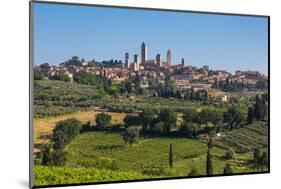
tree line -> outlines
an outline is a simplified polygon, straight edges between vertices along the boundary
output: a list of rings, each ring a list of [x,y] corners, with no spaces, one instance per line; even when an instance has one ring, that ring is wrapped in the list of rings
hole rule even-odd
[[[70,119],[69,119],[57,122],[55,129],[53,130],[52,139],[52,145],[45,145],[43,150],[42,159],[41,165],[47,166],[46,165],[50,166],[55,165],[53,166],[64,165],[66,158],[66,154],[63,149],[66,145],[74,139],[80,132],[80,130],[81,122],[76,119],[72,118]]]
[[[228,79],[225,81],[217,81],[214,83],[214,87],[217,88],[221,89],[222,91],[229,92],[239,92],[245,90],[245,89],[250,90],[258,89],[263,90],[267,90],[268,88],[268,81],[266,80],[259,80],[254,84],[244,83],[240,83],[234,82]]]

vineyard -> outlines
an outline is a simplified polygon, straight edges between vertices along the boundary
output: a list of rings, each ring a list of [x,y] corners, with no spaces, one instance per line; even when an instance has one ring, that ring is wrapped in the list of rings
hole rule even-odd
[[[104,169],[88,168],[81,168],[59,167],[54,167],[34,166],[34,185],[37,186],[53,185],[62,184],[76,184],[81,183],[98,182],[115,181],[144,179],[153,178],[152,176],[143,175],[139,173],[131,171],[123,172],[113,171]]]
[[[129,171],[133,170],[145,174],[157,174],[162,176],[166,176],[170,175],[175,176],[186,176],[194,166],[198,171],[198,175],[205,175],[205,165],[207,149],[207,145],[204,143],[198,140],[183,138],[152,138],[142,139],[131,147],[124,145],[124,141],[119,133],[93,132],[88,132],[80,135],[66,147],[66,151],[68,154],[66,162],[66,166],[73,167],[91,167],[108,168],[120,171]],[[214,173],[221,174],[226,163],[220,159],[225,155],[226,150],[215,147],[212,150],[212,154],[214,155],[213,162]],[[172,172],[167,172],[162,168],[167,168],[168,164],[168,149],[170,143],[173,143],[174,153],[174,167]],[[246,154],[240,154],[236,156],[243,159],[244,164],[251,157]],[[245,164],[243,172],[254,171]],[[239,172],[242,170],[236,169],[235,165],[235,171]],[[118,166],[111,166],[113,162]],[[239,165],[240,169],[243,165]]]
[[[34,166],[35,186],[59,184],[68,184],[86,182],[96,182],[140,179],[161,178],[172,177],[187,176],[193,167],[198,171],[197,176],[206,175],[206,157],[207,145],[201,141],[197,140],[182,138],[152,138],[142,139],[131,147],[129,145],[125,145],[120,134],[118,133],[94,132],[82,133],[64,149],[67,153],[66,164],[62,167]],[[234,173],[254,172],[255,170],[246,163],[252,158],[251,152],[242,154],[236,154],[235,159],[230,160]],[[226,162],[223,158],[225,154],[226,150],[216,147],[212,148],[214,174],[223,174],[223,170],[225,166]],[[174,164],[173,168],[168,168],[168,146],[172,142],[174,151]]]
[[[268,146],[268,124],[259,122],[260,123],[254,123],[243,128],[235,130],[229,133],[224,137],[215,143],[219,146],[230,147],[234,149],[235,151],[240,152],[247,152],[252,151],[256,148],[267,148]]]

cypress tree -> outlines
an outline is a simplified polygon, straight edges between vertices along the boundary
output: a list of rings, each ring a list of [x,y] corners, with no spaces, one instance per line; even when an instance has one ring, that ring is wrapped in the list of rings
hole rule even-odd
[[[261,171],[263,171],[263,169],[268,167],[268,153],[264,152],[263,152],[259,162],[259,166],[261,167]]]
[[[210,147],[207,152],[207,156],[206,167],[206,174],[209,176],[213,174],[212,161],[212,156],[210,151]]]
[[[256,102],[254,106],[254,114],[256,119],[258,120],[262,120],[264,119],[266,115],[267,109],[266,105],[265,100],[262,100],[257,94],[256,98]]]
[[[227,163],[224,169],[224,174],[232,174],[233,173],[232,168],[231,168],[229,163]]]
[[[208,149],[212,148],[213,146],[213,140],[211,135],[209,133],[208,138],[209,136],[208,143]]]
[[[172,144],[170,144],[169,155],[169,167],[172,168],[173,166],[173,151]]]
[[[247,120],[248,124],[252,123],[255,115],[254,116],[254,111],[252,107],[249,107],[248,109],[248,113]]]
[[[45,146],[43,153],[43,155],[41,165],[45,166],[49,165],[50,161],[50,155],[51,157],[50,151],[50,147],[49,146]]]
[[[253,155],[255,162],[259,162],[259,160],[260,160],[262,156],[262,152],[260,148],[255,148],[253,154]]]

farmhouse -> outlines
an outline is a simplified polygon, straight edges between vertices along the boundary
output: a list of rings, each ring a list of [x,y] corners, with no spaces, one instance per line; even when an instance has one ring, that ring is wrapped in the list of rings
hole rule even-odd
[[[209,135],[206,133],[202,133],[204,134],[200,134],[196,137],[200,140],[209,140]]]

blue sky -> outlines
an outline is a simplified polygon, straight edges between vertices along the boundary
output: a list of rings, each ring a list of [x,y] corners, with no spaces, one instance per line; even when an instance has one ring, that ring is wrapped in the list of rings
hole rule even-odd
[[[231,16],[191,13],[169,12],[146,10],[138,10],[114,8],[91,7],[68,5],[49,4],[35,3],[34,14],[34,42],[35,64],[37,65],[46,62],[56,65],[70,58],[75,55],[88,60],[94,59],[99,61],[112,59],[116,59],[124,61],[125,52],[129,52],[131,61],[134,54],[140,54],[140,46],[143,41],[148,45],[148,59],[154,59],[157,53],[161,54],[163,60],[166,60],[166,53],[167,49],[171,49],[172,53],[172,64],[179,64],[182,57],[186,59],[186,64],[202,67],[204,65],[208,65],[213,69],[225,69],[231,72],[238,70],[258,70],[266,74],[268,70],[268,43],[267,18],[259,17]]]

